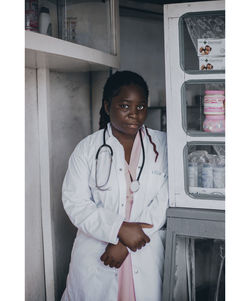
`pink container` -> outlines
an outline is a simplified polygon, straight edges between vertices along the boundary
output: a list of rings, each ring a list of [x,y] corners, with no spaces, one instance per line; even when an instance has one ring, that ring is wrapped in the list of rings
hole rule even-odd
[[[225,109],[224,104],[225,101],[224,90],[207,90],[205,91],[204,102],[204,114],[209,115],[220,115],[225,113]]]
[[[203,123],[203,129],[205,132],[220,133],[225,132],[225,118],[223,114],[221,115],[206,115],[206,117]]]

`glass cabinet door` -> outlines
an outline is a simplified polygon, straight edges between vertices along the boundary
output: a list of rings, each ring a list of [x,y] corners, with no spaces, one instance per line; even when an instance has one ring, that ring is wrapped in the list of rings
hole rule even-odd
[[[25,12],[26,20],[25,26],[26,30],[30,30],[45,34],[75,43],[99,50],[111,54],[116,55],[115,37],[115,25],[114,0],[30,0],[26,0]],[[30,19],[35,20],[36,21],[30,24]]]
[[[225,133],[225,80],[200,80],[192,81],[192,80],[184,83],[182,87],[182,114],[183,128],[186,133],[191,136],[223,136]]]
[[[185,175],[185,187],[186,193],[192,197],[196,198],[221,199],[225,199],[225,143],[213,142],[215,143],[189,142],[184,151],[184,170],[186,170]]]
[[[196,238],[184,236],[176,236],[174,273],[175,279],[173,290],[173,296],[171,300],[176,301],[225,301],[225,240],[202,238]]]
[[[180,47],[180,63],[183,70],[188,73],[219,73],[224,72],[225,68],[225,11],[213,11],[215,12],[210,12],[188,13],[182,16],[179,21]]]

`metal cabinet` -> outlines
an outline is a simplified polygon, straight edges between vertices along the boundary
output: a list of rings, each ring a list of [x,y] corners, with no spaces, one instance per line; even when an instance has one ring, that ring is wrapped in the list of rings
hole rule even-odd
[[[169,194],[171,207],[182,207],[224,210],[225,206],[225,132],[224,128],[225,120],[225,64],[225,22],[224,1],[209,1],[180,4],[170,4],[164,6],[165,65],[166,79],[166,92],[168,151],[169,173]],[[215,99],[216,103],[211,103],[210,99]]]
[[[169,193],[170,208],[167,213],[167,228],[164,271],[163,288],[163,301],[225,301],[225,146],[225,132],[224,128],[225,110],[225,48],[224,44],[225,34],[225,1],[200,2],[164,5],[164,26],[165,48],[166,98],[168,150]],[[217,127],[205,127],[211,119]],[[215,99],[215,103],[209,102]]]
[[[163,301],[225,301],[225,217],[223,212],[219,210],[184,209],[183,208],[169,208],[167,216],[167,234],[165,256],[163,291]]]

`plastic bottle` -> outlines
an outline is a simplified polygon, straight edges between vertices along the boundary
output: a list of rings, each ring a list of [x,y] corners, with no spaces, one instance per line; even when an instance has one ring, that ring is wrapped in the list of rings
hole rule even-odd
[[[39,22],[39,31],[41,34],[52,35],[51,20],[49,12],[49,9],[45,7],[43,7],[40,9]]]
[[[223,166],[218,166],[213,168],[213,174],[214,188],[225,188],[225,167]]]
[[[221,155],[222,156],[216,156],[215,164],[214,165],[213,170],[213,174],[214,188],[225,188],[225,156]]]
[[[38,0],[25,0],[25,29],[31,31],[38,32]]]
[[[213,167],[211,163],[203,163],[201,171],[201,181],[202,187],[209,188],[213,188]]]
[[[188,179],[189,187],[197,187],[198,185],[198,167],[197,163],[193,162],[189,162],[188,165]]]

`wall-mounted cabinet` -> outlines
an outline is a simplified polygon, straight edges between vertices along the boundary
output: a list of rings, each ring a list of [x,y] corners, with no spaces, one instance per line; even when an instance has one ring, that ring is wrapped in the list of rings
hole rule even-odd
[[[164,5],[165,60],[167,112],[169,179],[169,194],[171,207],[182,207],[212,209],[219,209],[224,210],[225,190],[225,68],[225,24],[224,1],[209,1],[192,3]],[[205,60],[206,66],[202,66]]]
[[[35,3],[36,13],[34,12],[33,18],[36,18],[36,26],[30,28],[29,13],[26,5],[26,30],[25,34],[26,62],[26,67],[36,68],[45,67],[57,71],[76,71],[80,72],[106,70],[109,68],[119,68],[119,41],[118,0],[95,1],[75,0],[54,1],[54,0],[46,1],[40,0],[38,1],[25,1]],[[41,16],[45,14],[44,11],[49,15],[50,29],[43,29]]]

